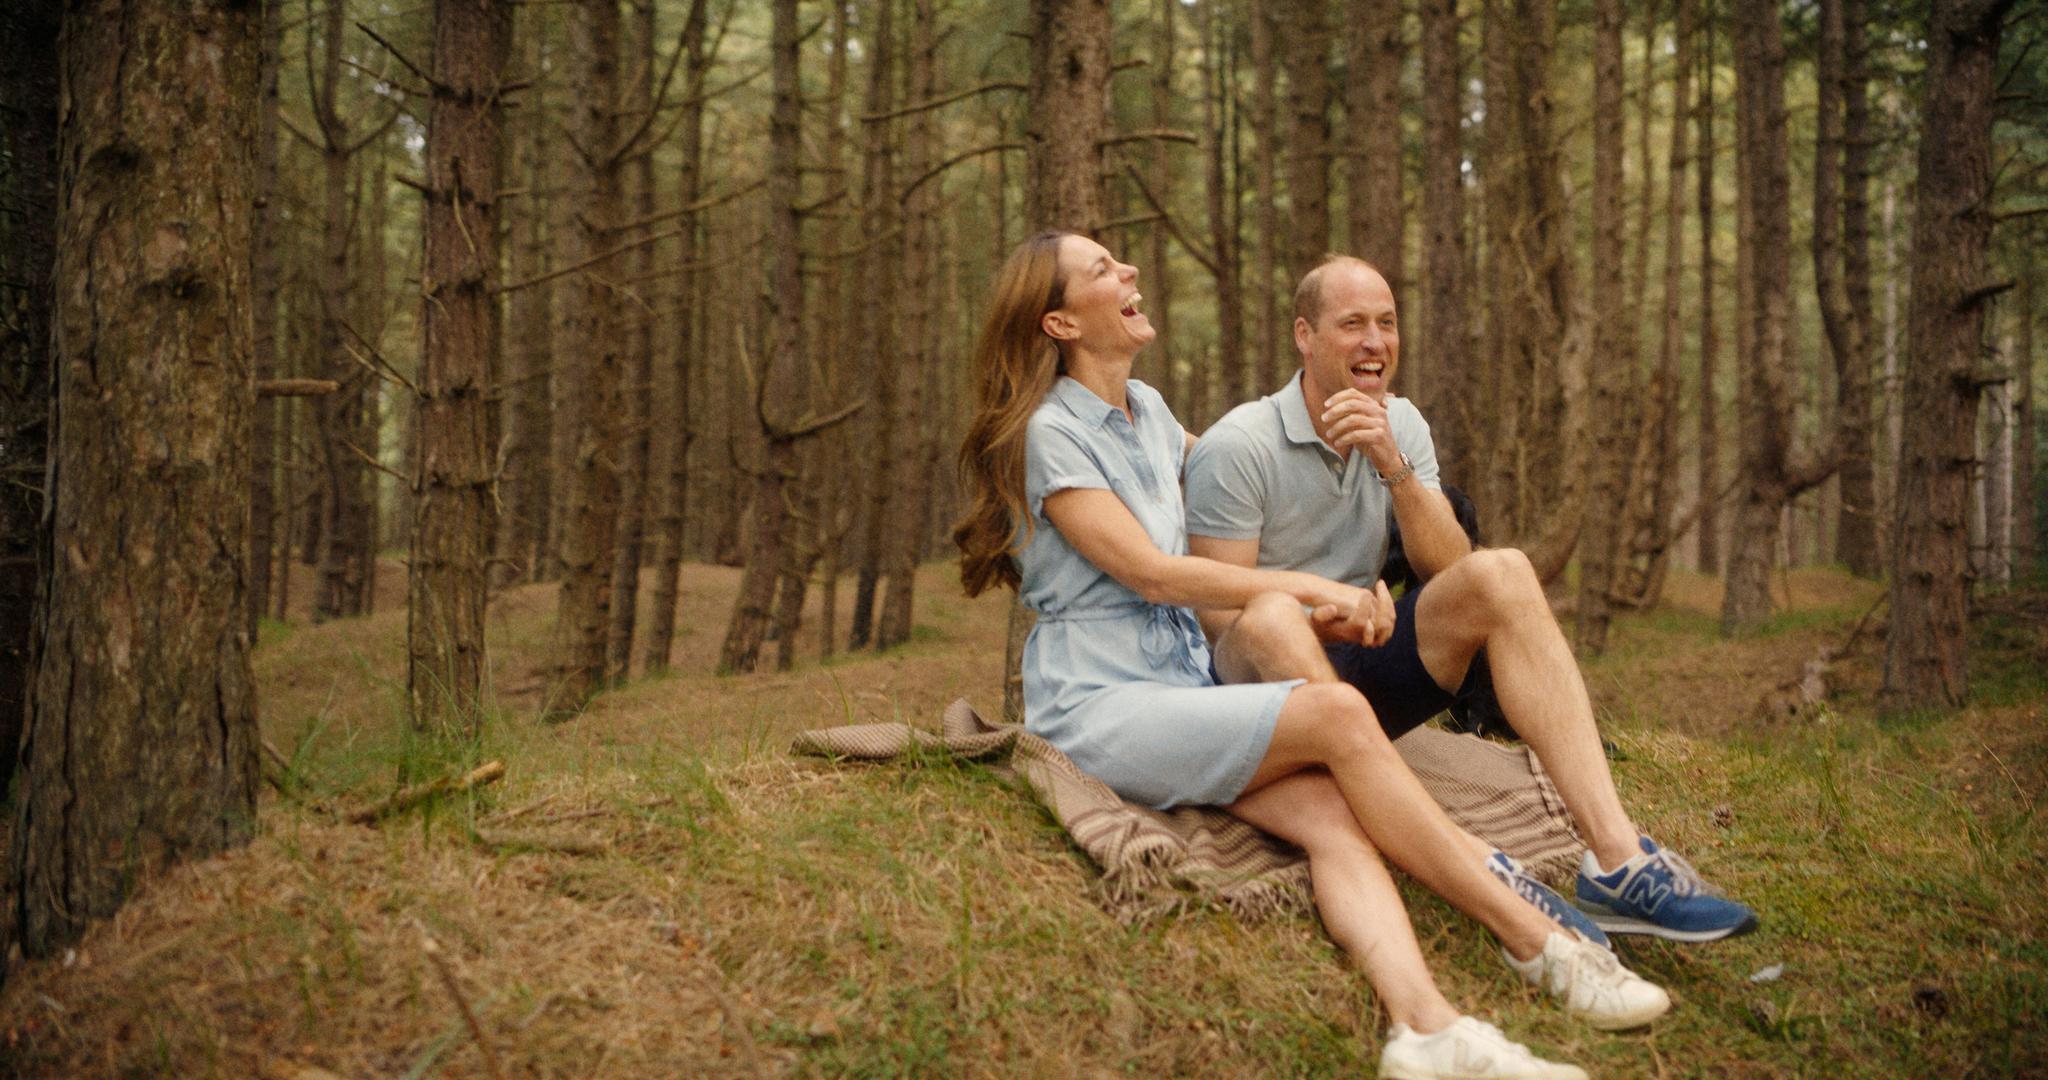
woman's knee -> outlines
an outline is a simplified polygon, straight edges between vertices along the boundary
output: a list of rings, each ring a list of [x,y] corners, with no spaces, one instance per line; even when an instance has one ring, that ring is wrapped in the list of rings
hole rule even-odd
[[[1294,692],[1304,697],[1304,703],[1311,713],[1324,764],[1336,765],[1395,753],[1366,698],[1354,687],[1346,683],[1307,684]]]

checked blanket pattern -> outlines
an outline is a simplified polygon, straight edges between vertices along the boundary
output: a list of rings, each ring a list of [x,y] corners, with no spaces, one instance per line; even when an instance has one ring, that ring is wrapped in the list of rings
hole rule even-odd
[[[1134,921],[1176,910],[1190,903],[1215,902],[1247,918],[1311,910],[1307,862],[1299,850],[1213,807],[1186,807],[1164,812],[1126,802],[1104,784],[1084,773],[1051,744],[1013,724],[990,724],[963,698],[945,708],[939,734],[896,723],[862,724],[805,731],[795,738],[792,752],[838,759],[883,761],[914,754],[946,753],[971,761],[1009,756],[1009,764],[1103,873],[1095,888],[1099,901],[1120,920]],[[1425,787],[1460,826],[1519,859],[1539,876],[1554,877],[1574,867],[1584,846],[1553,783],[1529,750],[1424,726],[1394,744]]]

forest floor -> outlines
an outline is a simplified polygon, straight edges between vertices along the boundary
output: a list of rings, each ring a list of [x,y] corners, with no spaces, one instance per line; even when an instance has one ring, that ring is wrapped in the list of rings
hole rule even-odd
[[[794,672],[723,678],[711,674],[738,573],[689,567],[674,673],[607,692],[578,721],[545,728],[531,719],[554,592],[529,586],[497,598],[490,620],[498,711],[475,750],[457,754],[411,737],[402,715],[404,613],[390,595],[382,613],[328,625],[266,624],[257,659],[267,737],[292,760],[282,794],[266,787],[256,839],[245,849],[163,874],[65,956],[20,965],[0,993],[0,1074],[45,1077],[667,1077],[741,1075],[1229,1076],[1371,1074],[1383,1026],[1369,990],[1307,916],[1250,923],[1208,908],[1122,926],[1089,898],[1096,871],[1003,769],[941,761],[842,767],[786,754],[792,732],[851,721],[900,718],[931,727],[952,697],[998,703],[1005,603],[961,599],[951,567],[930,566],[921,580],[914,640],[896,651],[820,661],[807,634]],[[1763,915],[1757,934],[1705,947],[1623,940],[1625,962],[1671,990],[1677,1007],[1647,1032],[1604,1036],[1571,1021],[1518,983],[1475,924],[1404,884],[1421,940],[1449,997],[1541,1050],[1605,1076],[2048,1076],[2048,838],[2035,813],[2048,788],[2048,592],[2008,593],[1980,605],[1971,707],[1952,714],[1880,721],[1872,708],[1882,641],[1867,628],[1835,668],[1831,704],[1795,713],[1769,704],[1822,646],[1842,645],[1880,591],[1831,571],[1800,571],[1782,581],[1782,613],[1760,634],[1733,642],[1715,637],[1716,582],[1680,575],[1659,608],[1618,622],[1609,654],[1586,668],[1625,799],[1641,824]],[[509,766],[503,782],[367,828],[337,813],[388,794],[401,767],[430,776],[494,758]]]

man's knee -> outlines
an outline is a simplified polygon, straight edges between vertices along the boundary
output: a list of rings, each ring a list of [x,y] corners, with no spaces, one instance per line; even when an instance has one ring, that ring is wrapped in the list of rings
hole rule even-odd
[[[1233,628],[1234,633],[1246,635],[1247,640],[1265,641],[1301,633],[1307,629],[1307,620],[1299,602],[1287,593],[1267,592],[1255,595],[1247,602]]]
[[[1475,551],[1464,557],[1443,573],[1454,585],[1460,607],[1473,606],[1491,615],[1510,614],[1524,610],[1532,597],[1541,598],[1541,584],[1528,557],[1519,549],[1499,548]]]

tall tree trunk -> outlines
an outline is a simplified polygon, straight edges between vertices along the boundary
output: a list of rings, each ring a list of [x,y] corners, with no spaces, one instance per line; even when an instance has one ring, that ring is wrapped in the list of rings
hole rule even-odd
[[[1330,150],[1328,46],[1323,0],[1290,0],[1283,48],[1288,76],[1286,100],[1289,114],[1287,129],[1287,186],[1290,200],[1288,268],[1289,279],[1297,279],[1311,269],[1331,247],[1329,197]]]
[[[254,149],[255,191],[251,240],[254,377],[260,381],[277,376],[276,333],[280,290],[279,231],[277,219],[279,184],[278,136],[279,74],[282,64],[283,18],[280,10],[283,0],[264,0],[258,125]],[[251,526],[247,629],[254,641],[259,619],[268,608],[274,539],[277,402],[259,399],[253,407],[251,430]]]
[[[1590,347],[1568,245],[1570,230],[1553,125],[1550,65],[1556,54],[1557,12],[1555,0],[1489,0],[1486,10],[1486,119],[1487,303],[1487,445],[1479,451],[1496,462],[1483,504],[1500,523],[1499,535],[1525,548],[1545,582],[1561,574],[1576,546],[1585,508],[1588,443],[1585,418]]]
[[[1868,41],[1865,0],[1842,0],[1843,189],[1842,194],[1843,291],[1847,352],[1838,356],[1838,417],[1848,449],[1841,464],[1836,556],[1860,577],[1877,578],[1883,570],[1883,556],[1880,548],[1869,337],[1873,318],[1870,265],[1869,188],[1872,142],[1869,113]]]
[[[1232,401],[1245,384],[1247,357],[1244,335],[1237,192],[1231,181],[1237,175],[1225,132],[1234,127],[1236,113],[1229,60],[1230,50],[1228,27],[1219,24],[1214,3],[1198,6],[1203,45],[1203,118],[1205,169],[1204,191],[1213,263],[1211,269],[1217,308],[1218,361],[1213,367],[1227,389],[1225,396]],[[1210,417],[1204,398],[1211,374],[1202,364],[1190,363],[1190,426],[1202,426]]]
[[[607,644],[606,679],[616,682],[629,676],[637,618],[640,569],[650,494],[651,417],[656,308],[640,296],[619,307],[626,313],[623,402],[625,426],[619,456],[620,509],[612,571],[610,622]],[[656,59],[654,0],[634,0],[630,39],[632,81],[627,90],[623,113],[638,126],[658,104],[653,100]],[[651,145],[634,152],[623,164],[623,177],[634,220],[646,221],[655,215],[656,197]],[[636,281],[651,282],[655,269],[656,244],[642,244],[623,259]],[[618,236],[623,243],[649,231],[646,226]]]
[[[1408,295],[1404,258],[1403,166],[1399,125],[1402,109],[1400,82],[1406,59],[1400,0],[1350,0],[1346,8],[1345,150],[1348,167],[1350,252],[1375,264],[1400,298]],[[1414,364],[1416,350],[1411,346],[1403,355],[1403,378],[1410,397],[1423,394]],[[1458,87],[1446,103],[1456,117],[1463,87]],[[1456,49],[1455,14],[1453,10],[1451,44]],[[1466,358],[1449,349],[1455,363]],[[1436,104],[1425,99],[1425,111]],[[1435,341],[1424,336],[1435,352]]]
[[[774,595],[792,537],[785,490],[797,467],[797,444],[788,422],[806,413],[808,358],[802,338],[804,293],[799,250],[801,226],[799,157],[801,121],[796,0],[773,0],[771,55],[774,95],[770,119],[766,261],[761,306],[766,328],[758,363],[759,381],[754,409],[766,442],[754,482],[751,538],[735,606],[721,650],[720,671],[744,673],[754,671],[769,625]]]
[[[349,323],[357,308],[349,262],[354,205],[349,162],[359,147],[339,105],[347,0],[328,0],[324,17],[322,71],[313,111],[320,130],[322,172],[320,353],[327,377],[341,385],[338,392],[316,399],[319,447],[324,473],[324,498],[319,533],[319,583],[314,606],[316,620],[360,614],[366,562],[373,545],[369,513],[371,482],[363,458],[376,450],[367,437],[367,401],[375,379],[366,369],[367,355],[361,342],[352,339]],[[358,327],[365,336],[373,336],[369,327]]]
[[[53,557],[44,566],[38,652],[21,755],[26,774],[13,837],[14,924],[24,953],[42,957],[80,937],[89,920],[112,915],[145,877],[170,863],[239,845],[255,827],[258,727],[244,596],[249,521],[248,424],[252,401],[252,333],[249,253],[261,28],[257,4],[192,3],[176,6],[104,0],[72,8],[60,46],[63,92],[56,254],[55,399],[48,501]]]
[[[1623,17],[1620,0],[1595,0],[1593,133],[1594,137],[1592,287],[1595,327],[1592,360],[1592,420],[1595,431],[1592,490],[1582,542],[1575,644],[1582,655],[1600,655],[1605,650],[1618,550],[1625,521],[1627,475],[1633,444],[1626,398],[1635,364],[1630,348],[1632,312],[1624,308],[1624,102],[1622,45]]]
[[[875,390],[875,398],[857,421],[863,446],[856,498],[859,561],[848,649],[863,649],[874,641],[877,590],[880,583],[889,491],[886,480],[898,433],[893,430],[895,324],[890,304],[860,303],[852,313],[852,339],[863,343],[863,382]],[[863,129],[862,212],[870,235],[885,238],[868,242],[861,257],[862,275],[866,281],[885,281],[894,270],[901,245],[889,239],[900,219],[896,185],[894,124],[888,117],[895,103],[893,16],[896,0],[875,0],[874,31],[868,42],[872,50]]]
[[[408,577],[408,694],[413,725],[423,731],[474,734],[480,729],[486,654],[484,619],[494,515],[495,446],[489,436],[487,407],[499,343],[492,288],[497,265],[501,124],[500,89],[511,40],[513,10],[509,0],[435,0],[432,103],[426,133],[423,217],[422,336],[413,499],[416,504]]]
[[[2018,389],[2014,410],[2014,422],[2017,428],[2014,486],[2017,493],[2013,563],[2017,574],[2024,580],[2031,580],[2037,573],[2038,534],[2040,515],[2035,470],[2038,451],[2033,387],[2034,373],[2034,335],[2038,312],[2035,306],[2037,269],[2031,251],[2020,254],[2020,293],[2015,312],[2018,324],[2015,336],[2016,355],[2014,373]]]
[[[43,531],[45,461],[49,432],[53,288],[57,220],[60,3],[56,0],[32,0],[0,10],[0,38],[12,43],[13,58],[0,67],[0,422],[10,434],[0,447],[0,635],[0,783],[8,783],[14,775],[29,678],[39,552],[47,541]]]
[[[504,511],[500,517],[494,580],[499,586],[539,580],[552,499],[551,439],[552,417],[548,398],[553,290],[537,285],[513,294],[507,305],[508,339],[505,343],[504,468],[499,483]],[[515,12],[515,35],[523,72],[534,81],[511,120],[514,144],[512,185],[525,187],[528,195],[505,206],[510,216],[508,274],[517,283],[546,273],[548,209],[559,196],[550,183],[549,162],[558,149],[550,138],[552,127],[547,117],[549,81],[540,74],[548,67],[548,7],[524,5]]]
[[[1196,419],[1185,410],[1175,353],[1172,349],[1171,316],[1174,276],[1170,271],[1168,256],[1169,230],[1163,222],[1155,222],[1149,229],[1148,277],[1144,290],[1148,314],[1158,333],[1147,365],[1157,374],[1164,398],[1192,425]],[[1163,131],[1173,128],[1174,68],[1177,0],[1156,0],[1150,105],[1152,127]],[[1172,146],[1163,139],[1153,142],[1149,162],[1148,186],[1163,206],[1173,206]]]
[[[845,355],[845,312],[857,299],[842,250],[851,187],[844,169],[848,123],[846,104],[852,0],[831,0],[832,41],[826,89],[828,117],[823,165],[832,204],[818,225],[818,245],[825,252],[822,297],[814,323],[829,400],[844,401],[852,382]],[[819,659],[828,659],[835,654],[838,617],[838,584],[848,531],[851,478],[843,464],[850,459],[853,446],[850,426],[841,425],[828,434],[812,451],[823,461],[816,475],[825,487],[817,526],[820,585]],[[998,221],[1002,216],[1002,192],[999,185],[995,193]],[[1001,153],[993,156],[1000,165]]]
[[[1677,0],[1669,143],[1665,195],[1665,237],[1659,350],[1648,393],[1647,414],[1639,425],[1640,468],[1629,513],[1630,578],[1623,587],[1626,602],[1640,608],[1656,604],[1668,572],[1670,552],[1678,531],[1673,520],[1678,490],[1680,361],[1684,340],[1681,302],[1685,253],[1684,177],[1688,166],[1688,137],[1684,120],[1691,102],[1690,76],[1694,59],[1697,0]]]
[[[1268,393],[1278,388],[1293,351],[1283,358],[1279,343],[1284,336],[1276,290],[1277,248],[1282,236],[1278,211],[1277,150],[1280,138],[1277,96],[1277,52],[1274,41],[1275,0],[1250,0],[1246,6],[1254,80],[1249,119],[1255,133],[1253,156],[1253,200],[1256,218],[1251,241],[1251,283],[1247,289],[1254,309],[1253,386],[1225,385],[1221,395],[1226,408],[1258,393]]]
[[[1464,180],[1465,153],[1461,133],[1466,92],[1459,36],[1457,0],[1421,0],[1422,103],[1424,139],[1422,213],[1425,235],[1421,338],[1431,358],[1426,400],[1444,477],[1470,490],[1476,473],[1474,450],[1475,397],[1481,384],[1472,332]],[[1382,245],[1366,242],[1365,250],[1378,251]]]
[[[692,268],[701,255],[697,213],[686,213],[679,221],[683,236],[676,255],[685,269],[677,280],[672,323],[673,360],[659,371],[656,386],[656,412],[663,417],[654,454],[653,531],[655,538],[655,570],[649,622],[642,637],[643,668],[649,675],[668,670],[679,598],[680,568],[684,555],[689,492],[689,459],[697,435],[691,376],[702,367],[701,320],[695,294],[699,275]],[[679,124],[680,154],[676,200],[684,207],[692,206],[700,199],[703,151],[703,94],[709,63],[705,48],[707,0],[690,0],[680,41],[683,50],[684,84]]]
[[[1888,710],[1961,706],[1967,698],[1967,542],[1965,520],[1980,386],[1986,301],[1999,290],[1988,283],[1986,254],[1992,223],[1991,136],[2001,24],[2011,0],[1935,0],[1929,18],[1918,157],[1908,354],[1905,369],[1904,427],[1899,491],[1894,510],[1890,607],[1882,701]]]
[[[906,256],[896,294],[900,299],[903,362],[898,367],[892,424],[903,441],[892,464],[890,513],[884,569],[888,581],[877,631],[877,647],[888,648],[908,641],[912,627],[915,573],[926,543],[923,521],[932,486],[926,465],[937,412],[935,398],[927,389],[936,369],[934,303],[936,253],[941,244],[935,222],[939,213],[936,185],[925,184],[904,202]],[[914,0],[907,70],[906,101],[930,100],[937,94],[936,17],[931,0]],[[929,109],[910,116],[904,152],[905,175],[922,177],[937,157],[936,136]]]
[[[1742,483],[1721,615],[1722,632],[1731,634],[1755,629],[1772,613],[1769,578],[1779,544],[1784,509],[1814,478],[1802,476],[1793,462],[1795,452],[1791,398],[1789,335],[1790,234],[1787,118],[1783,95],[1785,44],[1778,8],[1771,0],[1738,0],[1735,19],[1738,84],[1738,141],[1744,221],[1737,244],[1745,253],[1739,279],[1744,285],[1747,343],[1743,350],[1740,426]]]
[[[569,11],[571,45],[567,65],[576,95],[570,106],[577,183],[562,195],[574,199],[573,227],[558,247],[565,266],[585,266],[575,285],[560,294],[564,335],[559,341],[575,351],[557,354],[557,373],[566,383],[568,410],[556,414],[569,425],[575,445],[567,482],[560,553],[563,573],[555,632],[553,679],[543,711],[557,719],[577,712],[605,681],[612,577],[619,499],[618,459],[622,441],[622,354],[616,330],[621,324],[613,284],[617,256],[605,257],[616,241],[620,210],[619,112],[618,107],[619,14],[616,0],[583,0]]]
[[[1720,436],[1718,378],[1719,329],[1715,307],[1714,195],[1715,149],[1713,126],[1716,55],[1713,30],[1715,22],[1712,0],[1702,0],[1702,20],[1704,40],[1699,53],[1701,78],[1696,116],[1698,156],[1696,203],[1701,241],[1699,301],[1699,334],[1696,489],[1700,503],[1696,521],[1698,565],[1706,573],[1718,574],[1721,570],[1719,447]]]
[[[1868,366],[1865,321],[1851,303],[1845,277],[1845,188],[1842,165],[1846,141],[1844,107],[1848,79],[1844,0],[1821,0],[1816,70],[1817,93],[1812,242],[1818,304],[1836,375],[1836,422],[1849,446],[1849,458],[1859,457],[1867,464],[1870,455]],[[1868,519],[1850,510],[1862,501],[1845,486],[1837,515],[1838,533],[1849,533],[1863,522],[1862,539],[1869,539]]]

